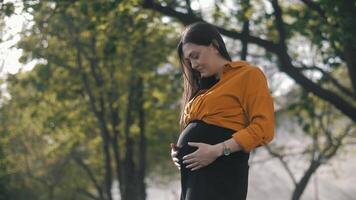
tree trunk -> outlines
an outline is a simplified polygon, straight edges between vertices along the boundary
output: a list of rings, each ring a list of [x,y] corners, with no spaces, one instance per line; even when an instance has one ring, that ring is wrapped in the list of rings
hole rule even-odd
[[[304,174],[304,175],[300,181],[297,184],[294,191],[292,196],[292,200],[299,200],[305,189],[312,175],[318,168],[321,165],[320,161],[316,160],[318,161],[312,161],[309,167]]]
[[[89,83],[87,76],[82,67],[81,54],[81,49],[79,43],[77,43],[77,64],[82,76],[82,78],[86,92],[89,97],[89,104],[92,111],[94,113],[99,125],[103,144],[104,161],[105,169],[105,187],[106,197],[108,200],[112,200],[111,185],[112,187],[112,177],[111,160],[109,144],[110,139],[109,135],[109,131],[107,130],[106,123],[104,116],[103,106],[102,106],[100,111],[96,106],[96,99],[93,94],[90,86]]]
[[[126,151],[123,166],[125,171],[124,176],[123,182],[121,182],[122,188],[121,194],[122,200],[136,200],[136,187],[135,187],[137,173],[136,175],[135,170],[136,167],[133,159],[134,153],[134,141],[130,133],[130,128],[133,123],[133,113],[136,103],[134,102],[138,100],[134,98],[135,96],[137,81],[136,75],[133,69],[130,79],[130,88],[129,86],[127,105],[125,124],[125,137],[126,141],[125,148]]]
[[[350,44],[346,44],[344,50],[344,55],[348,70],[350,79],[352,84],[353,92],[353,96],[356,97],[356,60],[356,48]]]
[[[140,133],[139,148],[139,152],[138,159],[139,157],[138,171],[138,175],[137,179],[138,185],[138,200],[145,200],[146,198],[146,190],[145,179],[146,159],[146,147],[145,124],[145,120],[144,101],[144,96],[143,98],[144,90],[144,86],[142,77],[140,77],[138,83],[138,89],[137,87],[138,95],[139,121]]]
[[[246,36],[248,35],[249,31],[249,22],[248,20],[244,22],[243,29],[243,34],[245,35],[244,39],[241,40],[242,44],[241,59],[241,60],[245,60],[247,59],[248,51],[248,42]]]
[[[85,72],[82,60],[83,51],[82,46],[78,39],[78,34],[76,31],[76,29],[72,23],[71,18],[64,13],[62,13],[66,19],[67,25],[69,32],[73,38],[73,47],[76,51],[76,61],[77,67],[82,79],[85,91],[89,98],[88,104],[90,108],[97,120],[100,130],[101,137],[103,141],[104,164],[105,170],[105,192],[107,200],[112,200],[112,195],[111,191],[112,181],[111,157],[110,152],[110,137],[109,132],[105,118],[105,110],[103,97],[101,96],[98,97],[94,96],[90,82],[87,73]],[[92,78],[98,78],[94,73]],[[99,106],[97,106],[97,99],[99,102]]]
[[[249,19],[245,17],[245,13],[247,12],[250,7],[250,1],[248,0],[244,0],[242,6],[243,4],[244,9],[242,15],[243,13],[244,22],[243,26],[242,35],[243,35],[241,41],[242,45],[241,56],[241,60],[245,60],[247,59],[248,51],[248,44],[249,26]]]

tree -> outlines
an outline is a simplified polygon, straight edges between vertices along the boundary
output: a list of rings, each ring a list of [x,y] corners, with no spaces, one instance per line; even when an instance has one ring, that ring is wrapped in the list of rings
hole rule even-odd
[[[59,68],[56,70],[49,70],[46,66],[40,65],[34,70],[26,74],[9,75],[7,79],[8,89],[12,99],[4,99],[4,104],[1,109],[2,116],[1,121],[1,146],[5,147],[4,152],[7,169],[9,194],[9,199],[68,199],[72,198],[83,199],[77,190],[91,188],[91,182],[86,180],[83,170],[78,167],[73,161],[73,154],[79,149],[85,147],[87,154],[97,155],[97,149],[89,148],[95,140],[96,135],[88,133],[88,130],[96,131],[91,118],[84,118],[80,116],[88,116],[87,110],[83,109],[82,103],[79,98],[74,99],[77,95],[71,90],[65,90],[65,87],[73,88],[73,79],[66,78],[67,80],[66,85],[62,85],[63,71]],[[96,165],[91,167],[96,170],[98,175],[102,174],[100,167]],[[88,157],[82,156],[88,162],[93,163]],[[81,122],[77,118],[82,118]],[[62,77],[57,75],[62,74]]]
[[[42,149],[39,154],[46,158],[45,149],[54,145],[67,145],[66,151],[54,155],[51,166],[76,175],[71,178],[64,176],[56,177],[66,181],[77,180],[62,190],[78,191],[87,197],[94,199],[112,199],[112,189],[114,181],[118,181],[121,199],[145,199],[147,169],[154,169],[157,160],[147,162],[146,157],[152,157],[152,152],[167,153],[162,148],[169,148],[168,144],[173,139],[178,127],[154,121],[147,121],[148,117],[157,119],[159,114],[166,114],[167,122],[172,122],[178,111],[177,106],[179,84],[176,78],[178,70],[171,66],[164,66],[176,74],[158,73],[158,69],[163,62],[167,60],[175,42],[174,38],[170,36],[173,29],[169,26],[156,26],[160,19],[156,14],[139,10],[136,1],[117,1],[111,2],[99,1],[50,1],[40,2],[24,1],[25,10],[34,16],[34,25],[23,32],[23,37],[18,46],[24,50],[22,61],[38,60],[43,64],[38,64],[34,70],[25,75],[17,75],[8,80],[11,99],[4,105],[4,111],[9,117],[2,124],[12,127],[2,130],[10,135],[15,132],[20,136],[29,131],[26,127],[33,120],[43,122],[61,116],[58,121],[68,124],[69,129],[58,129],[58,138],[68,134],[81,136],[77,139],[69,138],[63,142],[54,139],[54,144],[46,145],[46,128],[36,124],[37,129],[27,136],[30,140],[21,140],[24,136],[12,139],[22,142],[11,151],[9,155],[23,156],[26,152],[15,148],[28,145],[32,147]],[[61,181],[55,179],[48,181],[50,170],[46,170],[49,164],[44,161],[40,171],[32,167],[20,170],[32,173],[30,177],[31,184],[23,183],[29,194],[41,189],[43,192],[32,197],[59,199],[72,193],[62,194],[58,188]],[[152,142],[156,143],[159,137],[161,143],[157,149],[146,149]],[[30,110],[26,118],[21,116],[22,111]],[[28,99],[26,95],[36,95],[35,99]],[[28,159],[35,164],[37,156]],[[22,122],[24,126],[15,126],[16,122]],[[52,112],[46,111],[47,108],[58,109]],[[47,97],[54,101],[46,104]],[[39,110],[35,117],[30,113]],[[35,180],[39,180],[36,185],[30,186]],[[40,144],[32,142],[36,137]],[[75,179],[85,175],[85,179]],[[64,160],[67,161],[63,165],[59,164]],[[18,167],[13,159],[11,163]],[[83,180],[90,180],[83,185]],[[25,194],[19,190],[17,194]],[[14,185],[18,182],[13,180]]]
[[[304,91],[299,88],[296,88],[287,95],[292,99],[285,108],[278,111],[279,118],[295,123],[301,127],[303,133],[307,136],[304,142],[306,144],[301,144],[298,150],[294,149],[287,144],[281,143],[267,146],[266,148],[273,157],[278,158],[284,168],[290,177],[295,187],[291,199],[295,200],[300,199],[312,176],[321,166],[325,164],[337,154],[343,148],[348,137],[355,135],[355,127],[352,121],[345,119],[340,112],[331,106],[326,102],[318,101],[318,98],[314,95]],[[293,173],[292,165],[295,164],[290,161],[300,160],[302,158],[306,164],[306,168],[302,174],[301,178],[297,178],[296,173]],[[297,134],[298,133],[293,133],[290,135]]]
[[[248,47],[252,47],[256,50],[264,49],[263,60],[278,64],[278,69],[290,77],[305,90],[297,103],[293,112],[294,116],[303,113],[300,122],[305,129],[305,133],[311,136],[314,145],[305,150],[310,154],[310,165],[300,180],[296,179],[288,167],[288,163],[283,159],[283,155],[277,154],[275,150],[269,149],[271,154],[279,158],[289,173],[296,187],[292,199],[299,199],[305,188],[311,176],[322,164],[335,155],[337,151],[341,146],[344,139],[350,131],[347,125],[345,130],[333,130],[329,125],[336,122],[338,118],[345,119],[336,112],[328,106],[333,106],[352,121],[356,121],[356,109],[355,60],[356,40],[352,35],[356,35],[356,5],[352,0],[339,1],[321,0],[317,1],[303,0],[295,2],[273,0],[267,1],[252,1],[242,0],[228,3],[222,0],[214,1],[213,10],[208,12],[198,8],[192,9],[190,1],[164,1],[144,0],[141,5],[147,9],[154,10],[184,25],[190,24],[197,21],[206,21],[215,25],[220,32],[229,39],[241,41],[239,49],[241,59],[245,59],[247,53],[253,60],[255,56],[248,51]],[[301,40],[313,50],[301,52],[297,50],[296,40]],[[234,4],[229,9],[226,4]]]
[[[340,1],[336,3],[330,0],[311,1],[307,0],[303,0],[299,3],[285,3],[281,6],[278,0],[264,1],[251,1],[249,9],[240,9],[243,1],[236,1],[234,9],[227,10],[223,12],[219,8],[225,1],[215,0],[215,6],[216,8],[212,15],[216,17],[210,20],[209,15],[205,14],[205,19],[201,11],[193,11],[190,6],[190,1],[165,1],[143,0],[142,4],[144,8],[150,9],[171,17],[185,25],[189,24],[196,21],[208,21],[214,24],[223,35],[236,40],[247,40],[248,42],[264,49],[266,58],[274,61],[278,61],[278,68],[293,79],[307,91],[311,92],[323,100],[328,102],[337,108],[346,116],[355,121],[356,119],[356,109],[355,105],[356,93],[356,85],[353,77],[356,77],[355,70],[355,60],[354,56],[356,48],[355,38],[351,36],[356,34],[355,26],[356,22],[355,18],[356,6],[352,0]],[[311,44],[319,49],[313,56],[321,58],[321,62],[308,63],[304,63],[289,46],[293,39],[300,36],[305,37]],[[241,17],[241,13],[245,16],[249,16],[249,23],[254,25],[254,30],[250,28],[249,33],[242,31],[241,33],[242,22],[236,20],[236,15]],[[349,82],[343,83],[333,77],[333,73],[339,68],[346,69]],[[317,72],[321,74],[320,79],[315,80],[306,73],[309,71]],[[334,87],[328,89],[323,86],[328,83],[332,83]],[[266,10],[255,9],[263,3],[268,6],[262,6]],[[255,15],[254,19],[250,16],[253,11]],[[271,12],[268,7],[272,8]]]
[[[6,183],[7,183],[9,179],[8,179],[6,162],[4,158],[5,156],[3,151],[3,147],[0,143],[0,200],[3,200],[8,199],[8,188]],[[14,5],[11,3],[4,3],[0,2],[0,42],[3,42],[4,38],[3,37],[4,19],[6,16],[10,16],[14,11]],[[1,73],[4,67],[4,60],[0,60],[0,71]],[[1,79],[0,84],[3,84],[3,81]],[[0,114],[0,118],[2,117]],[[1,134],[0,132],[0,136],[1,138]]]

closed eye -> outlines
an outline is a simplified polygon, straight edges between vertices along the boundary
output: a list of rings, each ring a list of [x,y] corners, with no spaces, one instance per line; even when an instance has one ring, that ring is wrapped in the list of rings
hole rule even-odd
[[[199,58],[199,54],[191,54],[190,58],[193,59],[198,59]]]

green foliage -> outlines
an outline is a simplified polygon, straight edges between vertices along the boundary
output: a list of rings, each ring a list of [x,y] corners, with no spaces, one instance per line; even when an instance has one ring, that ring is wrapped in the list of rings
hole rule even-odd
[[[1,110],[3,116],[1,123],[5,128],[1,130],[7,135],[2,138],[2,146],[6,147],[6,160],[11,180],[9,185],[11,189],[11,199],[49,199],[53,195],[58,199],[66,199],[71,195],[75,195],[74,191],[67,190],[62,188],[68,188],[78,181],[78,177],[80,175],[85,178],[78,168],[71,159],[74,150],[79,145],[85,145],[98,136],[89,133],[84,129],[95,130],[96,128],[91,121],[93,120],[88,112],[82,105],[82,99],[77,97],[76,99],[66,98],[58,98],[58,96],[64,96],[71,91],[67,88],[59,87],[63,77],[56,75],[64,69],[57,68],[45,77],[43,76],[44,68],[48,68],[48,66],[37,66],[34,70],[27,74],[19,74],[8,78],[9,88],[11,98]],[[76,169],[78,176],[71,176],[69,173]],[[88,187],[88,181],[86,184],[82,183],[82,187]],[[47,84],[53,84],[54,88]],[[93,149],[93,154],[97,151]],[[100,158],[100,154],[95,156]],[[86,151],[92,151],[90,148]]]
[[[18,46],[24,50],[21,60],[25,63],[37,58],[40,62],[32,71],[8,77],[7,82],[11,99],[6,100],[1,111],[1,144],[6,150],[4,159],[10,179],[8,184],[12,199],[85,199],[84,194],[78,191],[87,191],[97,196],[97,191],[85,170],[75,160],[80,159],[91,169],[100,185],[104,183],[104,169],[101,133],[97,119],[92,109],[83,79],[83,73],[87,76],[89,85],[96,99],[102,97],[105,102],[113,101],[112,107],[119,108],[118,117],[120,121],[118,128],[120,135],[121,152],[124,156],[125,149],[124,124],[126,115],[127,99],[131,74],[135,73],[144,79],[144,97],[146,128],[148,147],[147,157],[148,173],[154,172],[158,165],[166,165],[168,159],[169,143],[176,140],[178,125],[178,100],[181,94],[177,68],[170,65],[168,73],[159,73],[158,69],[168,60],[176,42],[176,34],[170,26],[159,26],[160,16],[150,12],[143,12],[135,1],[101,1],[76,1],[72,2],[54,1],[27,2],[24,9],[33,14],[35,25],[30,29],[25,31]],[[137,113],[130,134],[138,142]],[[81,49],[82,69],[78,65],[78,45]],[[110,122],[110,108],[106,106],[107,112],[103,116]],[[101,107],[99,99],[94,106]],[[97,73],[101,75],[99,79],[92,74]],[[135,161],[138,156],[136,148]]]
[[[161,16],[154,12],[142,10],[139,0],[106,1],[102,0],[87,1],[83,0],[69,1],[53,0],[51,1],[24,1],[24,11],[32,14],[34,24],[30,29],[23,32],[18,47],[24,50],[21,62],[26,63],[35,59],[40,61],[32,71],[11,76],[6,80],[11,99],[2,99],[0,126],[0,176],[5,178],[0,180],[0,190],[9,191],[9,199],[87,199],[81,191],[87,191],[97,196],[96,189],[85,170],[78,163],[78,158],[89,167],[100,185],[104,182],[104,169],[101,130],[93,107],[98,108],[102,107],[104,119],[109,123],[113,120],[111,111],[118,110],[114,114],[119,122],[117,127],[108,126],[109,133],[116,129],[119,133],[120,154],[124,156],[126,139],[124,130],[125,126],[130,85],[133,74],[143,79],[143,94],[145,114],[145,131],[147,139],[147,174],[172,174],[175,169],[170,160],[169,143],[177,141],[178,132],[179,101],[182,91],[177,59],[172,57],[177,41],[177,25],[173,23],[162,25]],[[301,36],[305,37],[320,50],[323,63],[330,68],[329,73],[342,78],[346,73],[340,58],[340,51],[345,43],[355,43],[355,22],[353,6],[348,6],[342,1],[318,0],[327,17],[324,21],[318,14],[301,3],[288,4],[280,2],[285,23],[287,43]],[[228,1],[218,0],[209,12],[212,22],[228,29],[240,31],[244,21],[249,20],[251,34],[274,42],[279,42],[279,35],[276,29],[275,19],[268,6],[268,2],[259,0],[252,1],[242,0],[233,2],[235,7],[226,7]],[[312,137],[320,124],[313,119],[324,112],[322,103],[314,96],[305,92],[301,96],[299,92],[294,96],[300,99],[301,104],[294,104],[291,108],[292,115],[296,116],[304,131]],[[139,140],[138,112],[140,107],[133,107],[133,120],[129,134],[137,144]],[[186,10],[185,1],[159,0],[160,4]],[[15,10],[11,3],[1,4],[2,17],[12,14]],[[317,82],[322,86],[331,87],[329,79],[323,76]],[[269,51],[262,56],[268,60],[275,62],[275,57]],[[90,88],[93,97],[97,100],[92,104],[86,87]],[[138,148],[136,144],[134,150],[136,164],[138,159]],[[195,12],[198,17],[202,14],[199,10]],[[238,46],[231,50],[240,51]],[[296,51],[292,58],[299,56]],[[348,86],[350,82],[342,82]]]
[[[14,4],[10,2],[4,3],[1,1],[0,4],[0,14],[1,12],[0,16],[3,17],[3,15],[8,16],[10,16],[14,13],[15,9]]]
[[[8,171],[7,168],[7,164],[4,158],[5,156],[3,151],[3,147],[4,146],[0,145],[0,200],[4,200],[9,199],[9,190],[7,185],[9,181]],[[0,133],[0,137],[3,137],[1,131]]]
[[[342,66],[343,62],[339,58],[343,58],[343,50],[346,44],[350,44],[356,46],[356,39],[353,37],[356,33],[356,22],[355,17],[356,5],[350,1],[337,1],[321,0],[318,4],[323,11],[323,15],[311,9],[309,9],[303,4],[294,4],[285,8],[284,13],[285,20],[288,16],[290,19],[290,23],[287,23],[287,30],[291,39],[295,36],[303,35],[317,47],[321,54],[324,64],[332,69],[335,69]]]

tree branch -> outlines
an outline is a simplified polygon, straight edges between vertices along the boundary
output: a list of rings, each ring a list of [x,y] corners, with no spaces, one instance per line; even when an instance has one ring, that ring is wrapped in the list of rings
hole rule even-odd
[[[294,185],[298,184],[297,183],[296,178],[295,179],[294,175],[289,167],[287,162],[283,159],[285,157],[280,154],[277,154],[279,153],[273,151],[269,146],[270,145],[266,145],[265,147],[271,155],[279,159],[282,164],[282,165],[285,169],[292,180]]]
[[[285,52],[287,52],[287,48],[285,43],[286,41],[286,36],[283,19],[282,18],[282,11],[278,3],[278,0],[272,0],[272,6],[274,10],[274,13],[276,25],[279,35],[279,43],[278,41],[279,48]]]
[[[356,99],[356,97],[351,90],[350,90],[344,86],[340,83],[333,77],[327,72],[321,68],[316,66],[307,67],[307,66],[302,64],[302,67],[298,67],[303,71],[310,70],[315,70],[320,72],[328,79],[342,92],[346,95],[354,99]]]
[[[206,21],[201,18],[177,11],[172,8],[155,3],[151,0],[144,0],[143,7],[148,9],[152,9],[157,11],[168,16],[175,18],[182,22],[184,25],[188,25],[195,22],[202,21]],[[277,52],[278,46],[274,43],[270,41],[266,40],[253,36],[249,35],[245,35],[248,42],[262,46],[269,51],[273,52]],[[244,34],[239,32],[228,30],[218,26],[215,26],[221,34],[225,35],[232,38],[241,40],[244,38]]]
[[[277,52],[278,57],[280,62],[280,66],[281,70],[287,73],[291,77],[299,84],[303,86],[306,91],[311,92],[323,99],[333,104],[337,108],[354,121],[356,121],[356,108],[350,103],[349,103],[344,99],[335,93],[329,90],[327,90],[316,84],[302,74],[300,73],[299,69],[292,65],[291,59],[287,52],[287,48],[285,44],[286,36],[284,28],[284,23],[282,17],[282,11],[278,4],[278,0],[272,0],[272,7],[274,8],[274,12],[276,23],[277,29],[280,37],[279,44],[279,48]]]
[[[354,93],[354,97],[356,98],[356,61],[356,56],[355,58],[356,52],[356,47],[351,44],[345,44],[344,51],[344,56],[347,66],[349,74],[350,79],[352,84]]]
[[[325,15],[325,13],[318,4],[310,0],[301,0],[304,4],[308,6],[310,9],[315,11],[321,16],[324,21],[327,21],[327,19]]]
[[[328,146],[320,153],[319,160],[322,161],[327,160],[334,156],[339,148],[342,144],[344,138],[347,136],[354,125],[355,124],[351,123],[349,125],[345,127],[345,129],[341,135],[340,135],[335,139],[336,143],[334,142]]]
[[[78,191],[81,195],[82,194],[87,197],[94,200],[104,200],[97,197],[93,194],[89,192],[82,188],[77,188],[77,193]]]
[[[356,121],[356,107],[335,93],[329,90],[323,88],[310,80],[301,73],[298,68],[293,65],[290,57],[287,52],[287,49],[285,44],[285,34],[283,26],[282,14],[277,1],[275,0],[272,2],[274,7],[278,11],[275,14],[278,31],[282,37],[277,45],[273,42],[249,35],[247,37],[248,42],[255,44],[265,49],[265,50],[276,54],[279,60],[279,66],[280,70],[288,74],[292,78],[307,91],[312,93],[324,100],[331,103],[333,105],[347,116],[354,121]],[[176,11],[173,9],[166,6],[162,6],[156,3],[152,0],[143,0],[143,7],[149,9],[155,10],[163,14],[170,16],[179,20],[185,25],[198,21],[204,21],[203,19],[196,17],[188,15],[188,14]],[[243,34],[235,31],[226,30],[226,29],[216,26],[220,33],[228,37],[241,40],[243,38]]]
[[[355,100],[356,96],[356,79],[354,78],[356,74],[356,60],[355,56],[356,50],[355,46],[352,46],[352,44],[347,42],[348,41],[343,41],[344,45],[344,47],[342,50],[336,46],[335,41],[331,41],[330,43],[333,48],[340,58],[344,60],[348,69],[350,78],[352,85],[354,96],[353,96]],[[325,13],[317,3],[310,0],[300,0],[303,2],[311,9],[316,11],[329,26],[333,29],[340,29],[340,27],[338,23],[332,24],[328,23]],[[346,7],[353,8],[354,6],[354,2],[352,1],[346,1],[345,3]],[[350,13],[353,13],[355,11],[350,10]]]
[[[243,4],[243,13],[242,13],[244,21],[243,24],[243,28],[242,33],[243,37],[241,41],[242,45],[241,56],[241,60],[246,60],[248,53],[248,42],[247,38],[249,34],[250,28],[250,23],[248,18],[243,16],[245,15],[245,14],[248,10],[250,6],[250,1],[248,0],[244,0],[242,6]]]
[[[191,1],[189,0],[185,0],[186,2],[186,7],[188,11],[188,14],[193,15],[194,15],[193,11],[190,5],[191,5]]]
[[[96,179],[89,166],[85,164],[83,160],[77,155],[73,155],[73,159],[85,172],[94,185],[100,197],[100,199],[104,199],[103,193],[102,189],[98,183],[98,181]],[[99,198],[94,198],[97,199]]]

